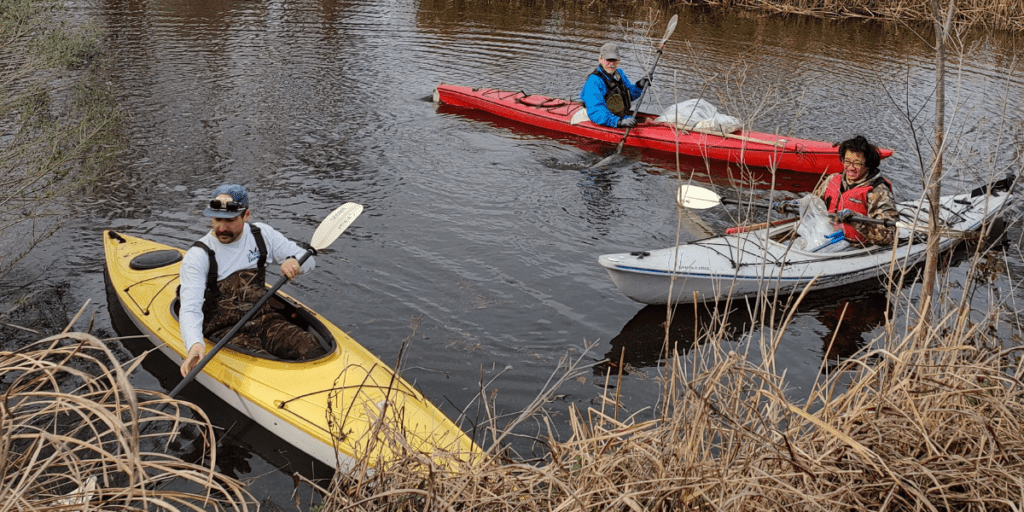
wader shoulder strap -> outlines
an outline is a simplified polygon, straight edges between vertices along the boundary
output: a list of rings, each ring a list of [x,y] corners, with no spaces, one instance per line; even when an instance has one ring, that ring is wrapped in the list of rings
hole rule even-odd
[[[871,184],[873,188],[883,184],[888,187],[891,192],[893,189],[890,181],[879,173],[872,181]]]
[[[258,279],[263,283],[265,280],[265,269],[268,253],[266,244],[259,227],[254,224],[250,225],[250,229],[258,248],[259,254],[259,258],[257,264]]]
[[[215,310],[220,297],[220,291],[217,285],[218,270],[218,266],[215,254],[213,250],[201,241],[197,241],[191,246],[200,248],[207,253],[209,261],[209,268],[206,281],[204,293],[204,301],[202,309],[205,317],[211,316]]]

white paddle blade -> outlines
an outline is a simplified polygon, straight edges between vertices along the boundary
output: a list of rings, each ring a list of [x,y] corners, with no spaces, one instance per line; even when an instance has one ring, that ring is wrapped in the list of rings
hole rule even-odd
[[[678,20],[678,15],[674,14],[668,23],[665,34],[659,46],[663,47],[666,42],[670,37],[674,31],[676,27]]]
[[[356,203],[345,203],[336,209],[322,221],[314,233],[310,245],[318,251],[331,245],[363,211],[363,206]]]
[[[677,198],[677,202],[680,207],[696,209],[707,209],[722,204],[719,196],[712,191],[699,187],[687,185],[682,185],[679,190]]]

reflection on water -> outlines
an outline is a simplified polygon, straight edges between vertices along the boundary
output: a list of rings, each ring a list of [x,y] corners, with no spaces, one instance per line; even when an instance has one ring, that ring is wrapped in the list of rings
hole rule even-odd
[[[658,367],[673,353],[686,354],[695,343],[739,341],[748,337],[754,329],[763,329],[760,322],[769,322],[778,327],[789,313],[787,307],[777,307],[765,314],[758,311],[758,304],[754,301],[741,301],[682,305],[671,310],[671,321],[667,322],[669,310],[664,306],[646,306],[636,313],[610,341],[611,348],[605,355],[605,360],[595,367],[595,376],[602,376],[609,371],[618,374],[620,360],[623,375],[628,375],[630,368]],[[856,353],[870,341],[872,333],[884,324],[887,314],[893,314],[887,293],[875,282],[868,281],[848,287],[843,292],[827,291],[810,293],[798,306],[799,318],[817,320],[822,344],[816,353],[830,366]]]
[[[841,298],[836,305],[819,309],[815,316],[825,328],[824,343],[824,358],[829,361],[839,361],[856,353],[869,341],[864,335],[884,324],[887,314],[892,315],[893,311],[885,294],[877,293],[864,298],[852,299]]]
[[[735,340],[750,330],[752,313],[747,307],[747,303],[727,304],[723,302],[680,306],[671,311],[671,322],[667,321],[670,315],[666,306],[646,306],[624,325],[620,333],[610,340],[611,349],[606,353],[606,363],[595,367],[595,375],[602,375],[611,367],[611,372],[618,372],[620,360],[623,375],[629,375],[629,367],[640,368],[657,366],[673,353],[683,354],[689,351],[697,340],[704,342],[710,339],[725,341]]]

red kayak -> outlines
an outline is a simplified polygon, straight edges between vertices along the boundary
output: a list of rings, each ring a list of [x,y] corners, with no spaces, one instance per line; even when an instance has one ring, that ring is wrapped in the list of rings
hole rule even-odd
[[[629,132],[625,145],[699,157],[713,160],[743,164],[747,166],[817,174],[838,172],[842,170],[836,147],[828,142],[782,137],[771,134],[751,131],[723,134],[676,130],[672,124],[654,122],[655,116],[642,113],[638,117],[641,122]],[[582,102],[525,93],[482,88],[474,88],[442,84],[434,91],[434,101],[450,105],[483,110],[502,117],[542,128],[616,144],[623,138],[624,129],[606,127],[589,122]],[[893,151],[879,148],[882,159],[890,156]]]

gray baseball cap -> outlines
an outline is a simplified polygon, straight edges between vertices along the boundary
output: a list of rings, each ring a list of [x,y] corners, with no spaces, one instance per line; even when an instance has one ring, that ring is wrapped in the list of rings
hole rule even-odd
[[[230,184],[220,185],[214,192],[213,199],[203,212],[204,216],[216,218],[229,219],[233,219],[244,213],[249,204],[249,198],[246,189],[240,185]],[[221,195],[228,195],[233,199],[229,202],[224,202],[217,199]]]
[[[605,44],[601,47],[599,56],[606,60],[620,60],[619,51],[619,46],[615,43],[610,42]]]

